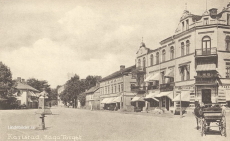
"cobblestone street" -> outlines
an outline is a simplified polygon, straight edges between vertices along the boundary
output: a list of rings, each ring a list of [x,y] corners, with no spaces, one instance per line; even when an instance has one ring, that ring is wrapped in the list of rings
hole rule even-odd
[[[83,140],[87,141],[94,140],[100,140],[108,141],[106,140],[130,141],[137,140],[135,141],[144,140],[175,140],[179,141],[190,140],[192,141],[197,140],[203,140],[216,141],[229,140],[229,137],[224,137],[220,135],[207,135],[201,138],[200,132],[195,129],[196,125],[195,118],[191,115],[187,115],[181,119],[179,116],[173,116],[168,114],[160,115],[156,115],[145,113],[123,113],[108,111],[95,111],[83,110],[68,108],[57,108],[55,107],[51,109],[54,115],[47,115],[45,122],[47,129],[43,131],[34,129],[41,123],[40,115],[36,114],[37,109],[29,110],[2,110],[0,113],[1,121],[0,119],[1,132],[1,141],[12,140],[48,140],[52,141],[57,140]],[[11,126],[28,126],[33,129],[9,129]],[[229,112],[227,118],[227,135],[230,135],[229,124]]]

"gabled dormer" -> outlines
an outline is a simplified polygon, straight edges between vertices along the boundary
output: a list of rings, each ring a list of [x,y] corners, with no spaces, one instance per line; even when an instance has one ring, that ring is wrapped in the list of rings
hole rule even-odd
[[[186,31],[190,29],[192,24],[194,23],[194,17],[197,18],[197,15],[195,15],[191,14],[188,10],[184,10],[184,11],[180,19],[180,23],[179,23],[177,28],[175,32],[176,33],[180,33]]]

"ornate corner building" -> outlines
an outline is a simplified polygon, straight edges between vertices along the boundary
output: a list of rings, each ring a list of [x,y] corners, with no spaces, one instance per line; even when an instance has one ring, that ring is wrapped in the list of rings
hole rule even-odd
[[[141,87],[146,92],[143,96],[145,100],[145,106],[150,108],[155,106],[168,110],[171,108],[175,110],[180,106],[180,100],[182,108],[194,107],[195,100],[205,103],[220,103],[229,105],[230,97],[229,98],[230,92],[230,3],[222,11],[218,12],[218,9],[214,8],[207,10],[201,15],[196,15],[192,14],[187,10],[184,11],[174,35],[171,36],[161,41],[159,47],[152,47],[156,49],[147,48],[143,41],[136,55],[137,82],[137,86]]]

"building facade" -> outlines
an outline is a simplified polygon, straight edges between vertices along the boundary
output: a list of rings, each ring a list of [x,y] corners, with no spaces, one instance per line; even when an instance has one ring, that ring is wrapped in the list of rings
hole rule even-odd
[[[132,66],[127,68],[126,69],[124,65],[120,66],[120,70],[113,73],[105,77],[100,80],[100,100],[101,106],[100,104],[101,109],[110,110],[117,110],[119,109],[130,110],[131,106],[131,101],[132,99],[135,95],[136,94],[131,91],[131,86],[136,84],[136,79],[132,74],[132,72],[135,68],[135,66]]]
[[[15,89],[16,87],[17,92],[13,95],[15,95],[17,99],[18,105],[24,105],[28,108],[38,108],[38,95],[39,91],[32,87],[27,84],[26,85],[25,79],[21,79],[19,76],[17,79],[17,83]]]
[[[174,107],[174,111],[180,105],[180,101],[182,101],[182,107],[194,107],[194,102],[199,101],[205,103],[221,103],[225,104],[229,100],[228,95],[230,88],[229,70],[230,66],[230,4],[228,4],[226,9],[225,7],[220,13],[214,8],[204,12],[202,15],[195,15],[186,10],[184,11],[177,29],[176,29],[175,34],[165,39],[160,42],[160,47],[156,47],[156,49],[152,49],[146,48],[144,43],[142,43],[137,53],[136,62],[136,66],[140,68],[144,71],[140,73],[139,72],[138,85],[146,89],[146,96],[157,98],[154,102],[158,102],[159,107],[166,110],[170,110],[170,107]],[[150,104],[146,101],[146,105]]]
[[[99,83],[98,85],[91,88],[87,91],[85,92],[86,96],[86,104],[85,102],[86,109],[95,110],[100,110],[100,90]]]

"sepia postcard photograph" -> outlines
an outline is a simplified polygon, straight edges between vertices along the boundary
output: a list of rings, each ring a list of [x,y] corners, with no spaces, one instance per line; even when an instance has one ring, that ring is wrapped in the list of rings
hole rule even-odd
[[[230,22],[230,0],[225,0],[0,0],[0,141],[230,141]]]

